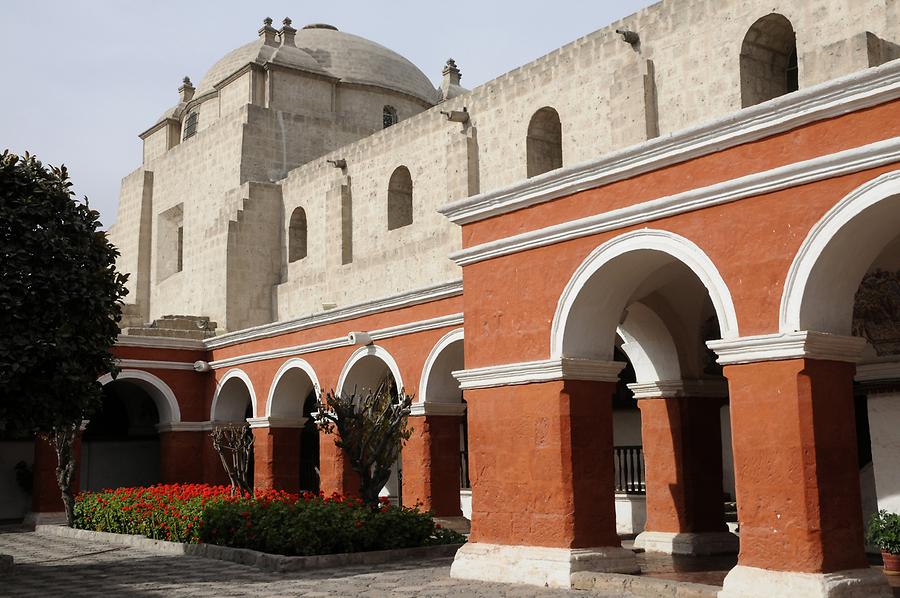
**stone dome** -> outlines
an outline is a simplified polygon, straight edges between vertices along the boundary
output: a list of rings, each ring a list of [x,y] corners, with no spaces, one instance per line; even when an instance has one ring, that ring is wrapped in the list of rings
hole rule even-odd
[[[212,66],[202,79],[195,92],[198,97],[213,90],[214,86],[249,63],[265,64],[270,62],[315,73],[330,75],[346,82],[371,85],[405,93],[432,104],[438,102],[438,93],[426,75],[411,62],[390,49],[361,37],[339,31],[331,25],[312,24],[296,32],[295,47],[288,44],[275,46],[267,45],[263,36],[230,52]]]

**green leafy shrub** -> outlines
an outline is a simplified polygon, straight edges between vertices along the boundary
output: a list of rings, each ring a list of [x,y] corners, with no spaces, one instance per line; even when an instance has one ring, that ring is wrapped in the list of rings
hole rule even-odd
[[[900,514],[892,513],[882,510],[877,513],[872,515],[867,530],[867,541],[877,546],[883,551],[892,554],[900,554]]]

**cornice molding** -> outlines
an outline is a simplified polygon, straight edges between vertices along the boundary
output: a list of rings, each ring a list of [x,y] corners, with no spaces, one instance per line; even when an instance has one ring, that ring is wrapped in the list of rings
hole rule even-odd
[[[710,380],[696,379],[694,380],[678,380],[658,381],[643,383],[633,383],[626,385],[634,394],[634,398],[640,400],[646,400],[672,398],[726,398],[728,394],[727,380]]]
[[[608,154],[600,159],[557,170],[507,187],[473,196],[444,206],[439,211],[456,224],[467,224],[545,202],[584,190],[611,183],[783,132],[808,124],[883,103],[900,97],[900,63],[894,61],[881,66],[868,69],[816,85],[675,133]]]
[[[159,424],[156,427],[158,432],[185,432],[208,431],[212,429],[212,422],[208,421],[203,421],[199,422],[174,422]]]
[[[341,347],[350,346],[354,344],[345,336],[315,342],[248,354],[220,360],[213,361],[209,363],[211,369],[218,369],[236,366],[252,362],[289,357]],[[458,325],[463,324],[463,313],[457,313],[421,321],[414,322],[372,331],[369,334],[373,341]]]
[[[267,416],[267,417],[246,418],[251,429],[264,428],[303,428],[307,420],[305,417],[297,418],[288,418]]]
[[[900,380],[900,356],[896,356],[898,360],[877,362],[863,363],[857,365],[855,380],[864,383],[871,382],[894,381]]]
[[[469,247],[452,253],[450,257],[460,267],[511,254],[652,221],[780,190],[882,166],[900,161],[900,137],[890,139],[714,184],[616,209]]]
[[[116,364],[121,368],[148,369],[182,370],[191,371],[195,371],[194,362],[182,362],[154,360],[128,359],[117,359]]]
[[[780,333],[743,337],[732,339],[708,341],[707,346],[718,354],[717,362],[722,365],[744,364],[759,362],[792,359],[811,359],[848,362],[855,363],[859,361],[867,341],[860,337],[844,336],[812,331],[797,331],[799,332]]]
[[[205,351],[206,349],[203,340],[152,336],[121,335],[120,333],[114,346],[130,347],[168,349]]]
[[[618,381],[618,373],[626,366],[623,362],[587,360],[563,357],[554,359],[500,365],[456,371],[451,374],[460,382],[460,390],[466,390],[504,386],[537,383],[558,380],[573,380],[614,382]]]
[[[410,416],[461,416],[465,414],[466,410],[466,403],[423,402],[413,402],[410,408]]]
[[[462,281],[454,281],[388,297],[365,302],[307,317],[263,325],[217,336],[206,340],[204,346],[210,349],[217,349],[236,344],[262,339],[345,320],[358,318],[382,312],[461,295],[463,291]]]

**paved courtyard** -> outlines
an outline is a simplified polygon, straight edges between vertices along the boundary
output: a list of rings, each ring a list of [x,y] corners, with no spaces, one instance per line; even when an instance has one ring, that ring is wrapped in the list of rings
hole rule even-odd
[[[164,555],[98,542],[44,536],[22,531],[2,531],[0,535],[0,553],[13,555],[16,562],[13,575],[0,580],[0,595],[20,598],[54,596],[190,596],[194,597],[243,596],[265,597],[298,596],[320,597],[347,596],[395,597],[399,596],[508,597],[524,597],[599,596],[575,591],[553,590],[524,586],[458,581],[449,578],[450,558],[421,562],[408,562],[370,567],[351,567],[292,574],[266,573],[251,567],[196,557]]]

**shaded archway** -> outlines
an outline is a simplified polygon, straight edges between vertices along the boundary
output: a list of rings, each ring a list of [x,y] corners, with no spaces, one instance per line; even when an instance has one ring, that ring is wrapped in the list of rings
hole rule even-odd
[[[413,220],[413,183],[409,169],[403,165],[394,170],[389,181],[387,199],[387,208],[388,230],[394,230],[412,224]]]
[[[283,446],[287,451],[299,452],[297,471],[287,473],[292,479],[287,484],[291,487],[304,491],[318,492],[320,487],[319,462],[320,453],[318,429],[311,415],[315,411],[320,388],[317,376],[311,365],[304,360],[295,358],[287,361],[279,369],[274,378],[266,405],[266,416],[269,427],[281,430],[281,435],[274,439],[280,446],[274,447],[276,451]],[[283,454],[278,458],[287,458]]]
[[[550,106],[539,109],[530,119],[526,139],[526,153],[527,177],[530,178],[563,167],[561,122],[558,112]]]
[[[288,262],[293,262],[298,261],[306,257],[308,252],[308,226],[306,210],[302,207],[298,207],[293,210],[290,219],[288,233]]]
[[[244,424],[257,413],[257,400],[251,379],[242,369],[231,369],[218,382],[215,394],[212,402],[210,414],[210,421],[213,426],[225,424]],[[254,447],[250,456],[248,472],[250,481],[255,479],[255,460],[256,448]],[[220,464],[217,469],[220,479],[224,481],[224,470]]]
[[[756,21],[747,32],[742,42],[740,56],[740,75],[742,107],[749,107],[797,90],[798,86],[798,59],[795,33],[791,22],[783,15],[772,13]]]

